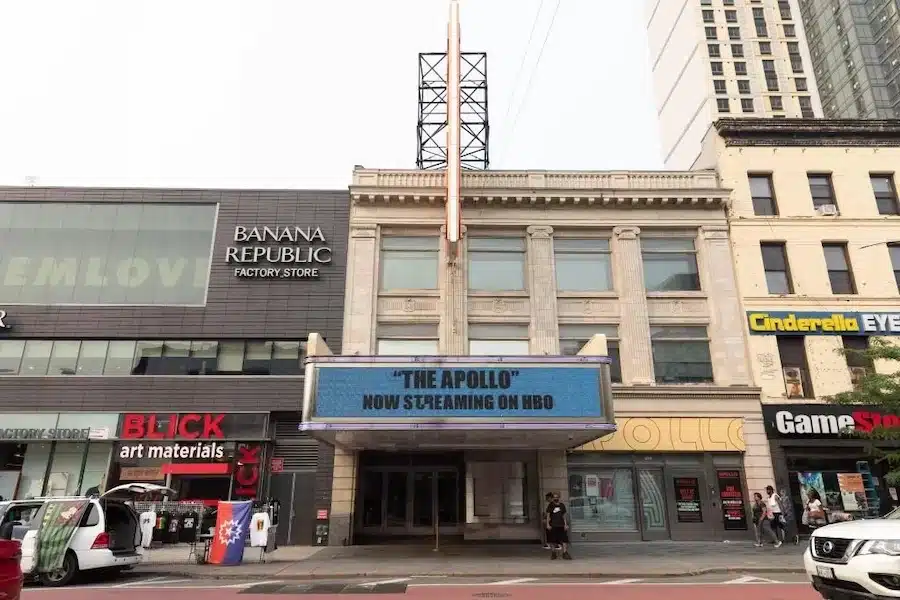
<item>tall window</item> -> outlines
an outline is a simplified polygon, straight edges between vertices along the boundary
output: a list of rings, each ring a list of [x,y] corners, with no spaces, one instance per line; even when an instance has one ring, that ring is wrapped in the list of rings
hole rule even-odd
[[[557,290],[561,292],[577,292],[584,291],[599,292],[612,290],[611,259],[609,239],[577,239],[555,238],[554,243],[555,265],[557,285]]]
[[[697,327],[653,326],[651,330],[651,343],[656,383],[704,383],[714,381],[706,327]]]
[[[827,269],[832,291],[835,294],[856,294],[855,282],[849,262],[846,243],[832,242],[830,243],[823,243],[823,248]]]
[[[775,64],[774,60],[763,60],[762,63],[763,69],[768,91],[773,92],[779,91],[778,75],[775,69]]]
[[[884,174],[870,174],[870,180],[878,208],[879,214],[886,215],[896,215],[900,214],[900,207],[898,207],[898,199],[892,175]]]
[[[377,329],[377,355],[432,356],[439,355],[438,346],[438,325],[433,323],[418,323],[416,324],[378,324]]]
[[[785,242],[761,242],[760,245],[768,292],[771,294],[789,294],[793,293],[792,285],[786,252]]]
[[[754,214],[758,216],[777,216],[778,212],[771,175],[748,175]]]
[[[814,207],[837,204],[830,174],[808,174],[808,180],[812,199]]]
[[[651,292],[696,291],[701,290],[694,240],[686,238],[642,238],[641,243],[646,291]]]
[[[528,326],[515,324],[479,324],[471,323],[469,327],[469,355],[476,356],[502,356],[507,355],[518,356],[529,355],[529,345]]]
[[[525,289],[525,240],[517,237],[470,237],[467,242],[468,258],[468,283],[470,291],[520,291]]]
[[[755,27],[756,29],[757,37],[764,38],[768,37],[767,25],[763,8],[756,7],[752,9]]]
[[[869,340],[868,336],[842,336],[842,343],[844,350],[844,354],[848,369],[850,373],[851,382],[855,387],[865,375],[874,371],[874,363],[864,353],[869,347]]]
[[[381,275],[381,291],[397,290],[413,290],[438,289],[439,238],[435,236],[384,236],[381,241],[381,255],[380,259]]]
[[[584,345],[596,334],[604,334],[607,338],[608,354],[611,360],[610,368],[612,382],[622,382],[621,376],[620,353],[619,349],[618,330],[617,326],[613,325],[569,324],[559,324],[560,344],[560,355],[571,356],[577,355]]]
[[[779,355],[782,366],[782,371],[785,384],[785,394],[787,398],[813,398],[814,396],[806,354],[804,336],[777,336],[777,342]]]
[[[895,242],[888,245],[894,277],[899,291],[900,291],[900,244]]]
[[[811,98],[808,96],[799,96],[798,101],[801,111],[801,118],[814,118],[814,112],[812,106]]]

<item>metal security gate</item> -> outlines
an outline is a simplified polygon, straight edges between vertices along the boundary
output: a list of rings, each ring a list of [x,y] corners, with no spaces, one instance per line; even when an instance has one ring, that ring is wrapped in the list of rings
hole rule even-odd
[[[277,542],[282,545],[311,545],[314,532],[316,471],[318,463],[319,443],[303,432],[299,432],[299,418],[290,418],[274,421],[274,442],[272,459],[281,469],[277,472],[271,472],[269,490],[269,495],[279,500],[281,504],[280,522],[277,531]]]

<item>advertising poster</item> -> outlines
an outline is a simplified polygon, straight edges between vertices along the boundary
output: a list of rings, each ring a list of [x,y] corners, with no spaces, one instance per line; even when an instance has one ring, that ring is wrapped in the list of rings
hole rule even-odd
[[[844,510],[849,512],[862,511],[867,510],[867,503],[864,483],[861,474],[857,473],[838,473],[837,476],[841,499]]]
[[[805,507],[809,499],[808,493],[810,489],[817,491],[824,504],[827,496],[822,472],[797,472],[802,504]]]
[[[742,484],[739,471],[729,470],[718,470],[717,476],[720,499],[723,515],[724,529],[727,531],[748,530],[748,524]]]
[[[588,474],[584,476],[585,496],[590,497],[600,497],[600,481],[598,476],[594,474]]]
[[[89,503],[88,500],[51,500],[46,502],[42,508],[37,535],[37,555],[36,568],[38,573],[48,573],[62,569],[66,551],[73,536]]]
[[[686,477],[676,477],[674,480],[674,486],[676,502],[677,521],[680,523],[698,523],[703,521],[701,507],[699,482],[698,478]]]

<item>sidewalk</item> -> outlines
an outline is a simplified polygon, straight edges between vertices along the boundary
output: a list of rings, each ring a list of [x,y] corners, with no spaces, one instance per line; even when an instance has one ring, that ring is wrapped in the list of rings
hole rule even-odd
[[[243,565],[231,567],[192,564],[187,561],[188,549],[179,547],[153,550],[136,572],[149,575],[165,575],[198,578],[231,578],[262,577],[280,580],[371,577],[432,576],[536,577],[549,576],[645,578],[685,576],[712,573],[803,573],[801,557],[806,545],[756,548],[749,542],[644,542],[626,543],[579,544],[573,547],[574,561],[551,561],[548,552],[535,545],[510,546],[482,545],[447,546],[436,552],[430,547],[418,545],[329,547],[282,547],[259,563],[259,550],[247,548]]]

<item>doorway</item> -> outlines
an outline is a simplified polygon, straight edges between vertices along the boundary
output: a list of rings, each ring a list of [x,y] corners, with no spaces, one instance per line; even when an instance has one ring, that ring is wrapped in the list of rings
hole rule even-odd
[[[668,516],[671,530],[671,539],[678,541],[692,541],[709,540],[718,532],[719,527],[715,517],[717,506],[713,506],[704,470],[698,469],[677,468],[666,470],[666,494],[669,500]]]
[[[440,536],[458,536],[463,534],[465,479],[464,461],[461,453],[396,453],[364,452],[360,458],[356,519],[356,531],[360,540],[382,541],[386,539],[427,538],[438,532]]]
[[[669,539],[669,532],[665,482],[662,468],[641,468],[637,470],[638,492],[641,511],[641,539],[647,541]]]

